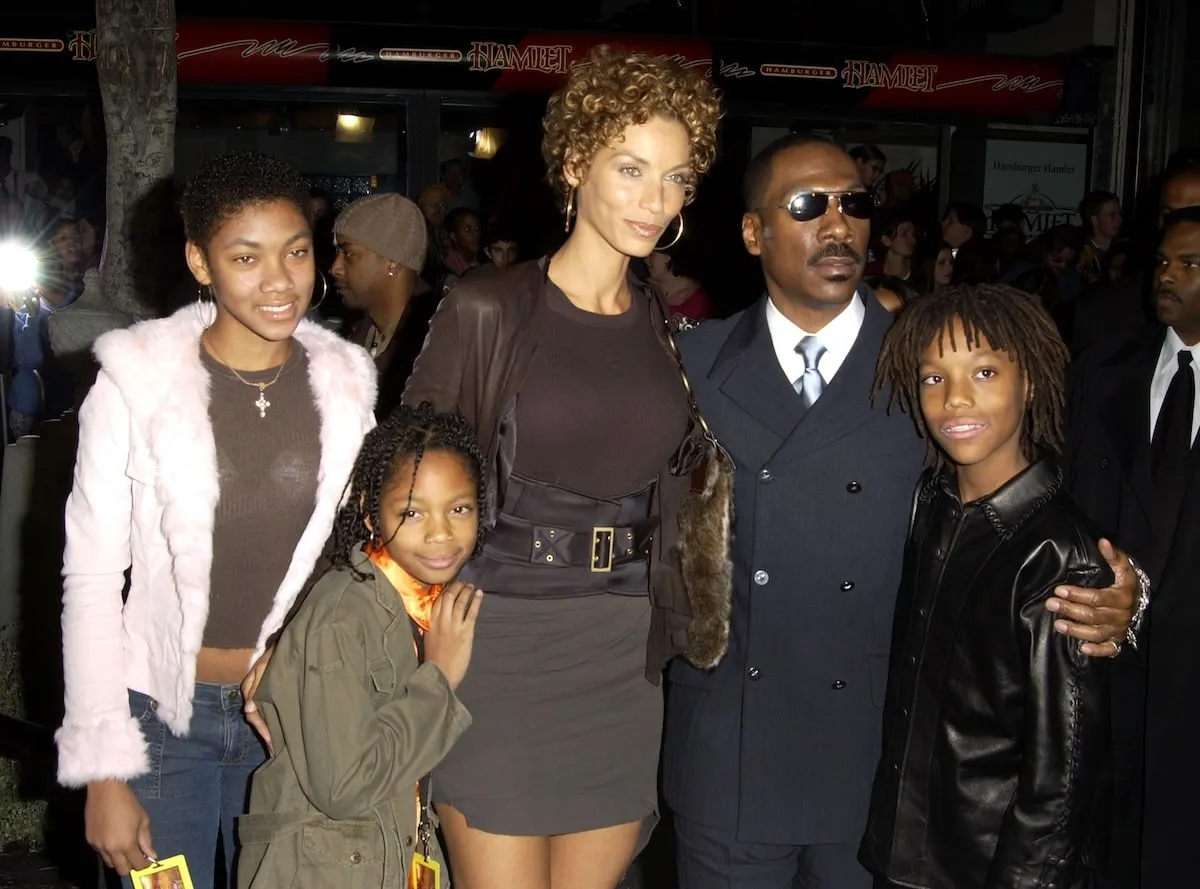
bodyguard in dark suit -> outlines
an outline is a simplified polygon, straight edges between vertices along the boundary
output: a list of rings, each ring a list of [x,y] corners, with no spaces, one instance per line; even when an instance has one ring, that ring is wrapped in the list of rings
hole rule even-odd
[[[1194,642],[1200,623],[1200,461],[1194,443],[1200,420],[1196,400],[1200,345],[1200,207],[1172,213],[1165,223],[1155,278],[1155,309],[1160,323],[1128,340],[1102,343],[1083,355],[1071,372],[1067,424],[1066,477],[1073,497],[1089,516],[1141,562],[1155,586],[1154,606],[1142,651],[1117,660],[1113,688],[1117,807],[1113,844],[1115,886],[1160,889],[1194,884],[1200,869],[1200,767],[1195,752],[1200,732],[1200,665]]]
[[[879,749],[893,613],[912,496],[926,449],[907,416],[871,405],[870,394],[880,345],[891,318],[861,281],[872,205],[853,162],[842,149],[823,140],[792,136],[768,147],[749,170],[743,237],[748,251],[762,259],[768,294],[750,309],[723,322],[704,324],[679,339],[686,367],[701,410],[735,462],[734,587],[728,652],[719,667],[702,672],[678,660],[671,666],[663,766],[665,798],[675,815],[681,889],[869,889],[873,880],[857,861]],[[1069,604],[1063,614],[1101,626],[1074,627],[1071,634],[1100,641],[1122,634],[1133,602],[1132,584],[1127,577],[1123,588],[1098,592],[1104,608],[1093,610]],[[1100,644],[1096,653],[1111,654],[1114,647]]]

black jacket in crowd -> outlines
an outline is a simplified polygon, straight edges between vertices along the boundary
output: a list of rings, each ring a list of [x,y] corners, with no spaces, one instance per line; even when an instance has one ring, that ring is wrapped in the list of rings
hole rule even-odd
[[[1062,582],[1098,588],[1112,583],[1112,573],[1098,550],[1092,527],[1063,490],[1062,475],[1052,459],[1039,460],[989,496],[962,506],[952,476],[927,470],[918,486],[896,614],[884,719],[883,756],[875,778],[869,820],[859,857],[868,869],[896,885],[932,889],[1029,889],[1085,886],[1093,856],[1084,852],[1100,824],[1108,787],[1108,664],[1082,655],[1078,642],[1055,632],[1044,602]]]

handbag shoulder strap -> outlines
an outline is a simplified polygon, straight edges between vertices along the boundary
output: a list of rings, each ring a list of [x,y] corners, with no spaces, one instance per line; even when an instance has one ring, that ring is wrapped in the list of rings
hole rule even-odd
[[[706,421],[698,405],[684,365],[681,353],[676,342],[669,316],[664,323],[665,338],[670,352],[676,364],[694,422],[699,426],[706,440],[719,447],[717,440]]]

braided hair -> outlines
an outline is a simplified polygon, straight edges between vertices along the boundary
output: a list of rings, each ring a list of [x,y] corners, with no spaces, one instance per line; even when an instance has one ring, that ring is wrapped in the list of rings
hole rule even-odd
[[[973,349],[985,338],[993,350],[1006,353],[1026,373],[1030,389],[1030,399],[1022,429],[1022,449],[1031,462],[1042,451],[1056,453],[1061,449],[1065,367],[1070,354],[1049,315],[1032,296],[1005,284],[957,284],[911,302],[898,317],[885,338],[878,361],[872,395],[873,404],[879,391],[889,390],[888,409],[897,404],[912,417],[922,438],[930,438],[920,407],[920,362],[923,351],[936,340],[942,354],[948,337],[951,350],[955,348],[953,324],[959,318],[966,337],[966,348]],[[934,465],[940,469],[945,460],[938,452]]]
[[[355,553],[374,536],[367,528],[381,529],[380,505],[386,491],[397,481],[397,473],[411,463],[412,473],[408,494],[410,503],[417,470],[424,455],[432,450],[452,454],[462,459],[478,490],[477,508],[481,517],[484,510],[484,457],[473,429],[460,415],[436,412],[428,401],[418,407],[400,406],[365,436],[351,475],[348,496],[335,521],[331,563],[335,569],[350,570]],[[483,525],[481,520],[475,548],[477,553],[482,540]]]

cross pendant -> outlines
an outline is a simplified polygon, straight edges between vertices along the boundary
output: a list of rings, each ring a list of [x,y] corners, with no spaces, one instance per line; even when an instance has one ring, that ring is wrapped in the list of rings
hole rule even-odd
[[[265,387],[260,386],[259,396],[254,404],[259,410],[260,414],[260,418],[265,418],[267,408],[272,404],[265,398]]]

